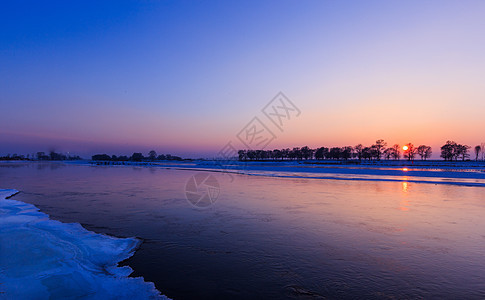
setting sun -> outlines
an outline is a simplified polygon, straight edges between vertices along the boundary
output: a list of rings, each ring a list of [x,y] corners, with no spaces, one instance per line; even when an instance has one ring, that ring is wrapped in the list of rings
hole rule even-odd
[[[405,151],[406,151],[410,148],[409,147],[405,145],[405,147],[404,145],[402,149]]]

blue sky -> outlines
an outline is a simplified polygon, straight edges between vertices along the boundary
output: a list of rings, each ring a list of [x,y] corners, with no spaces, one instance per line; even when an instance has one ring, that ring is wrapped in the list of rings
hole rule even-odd
[[[482,142],[485,138],[479,128],[483,128],[485,61],[484,17],[485,3],[480,1],[111,1],[48,2],[16,1],[2,4],[0,12],[0,102],[2,109],[0,135],[1,153],[29,153],[51,149],[74,152],[87,156],[97,152],[126,153],[154,149],[161,153],[169,152],[189,156],[211,156],[238,132],[278,91],[283,91],[302,111],[302,115],[279,134],[274,147],[309,146],[339,146],[369,143],[383,137],[390,143],[430,144],[436,149],[448,139],[470,144]]]

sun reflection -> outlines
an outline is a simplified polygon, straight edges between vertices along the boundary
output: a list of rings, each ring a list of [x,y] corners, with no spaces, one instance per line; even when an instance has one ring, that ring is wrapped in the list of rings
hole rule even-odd
[[[408,192],[409,189],[408,182],[404,181],[403,183],[402,181],[402,191],[404,195],[405,198],[402,199],[399,204],[399,210],[404,211],[408,211],[409,209],[410,204],[408,200],[406,199]]]
[[[408,182],[402,182],[402,191],[405,193],[409,192],[408,191]]]

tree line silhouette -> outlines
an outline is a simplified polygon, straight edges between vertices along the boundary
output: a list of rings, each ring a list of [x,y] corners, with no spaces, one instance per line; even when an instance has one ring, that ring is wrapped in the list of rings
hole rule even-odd
[[[372,146],[366,146],[359,144],[355,146],[333,147],[321,147],[313,149],[307,146],[290,148],[267,150],[238,150],[238,160],[243,161],[284,160],[308,160],[312,159],[319,160],[342,160],[346,161],[352,159],[360,161],[365,160],[372,161],[384,159],[389,160],[400,160],[402,157],[409,161],[413,161],[418,157],[422,160],[428,160],[431,156],[433,152],[430,146],[424,145],[414,146],[411,142],[401,147],[398,143],[388,148],[386,143],[383,139],[379,139]],[[470,158],[469,150],[471,146],[459,144],[453,141],[448,141],[441,148],[441,157],[446,161],[451,161],[460,159],[464,161]],[[479,145],[474,148],[477,160],[479,159],[479,155],[485,151],[484,145]]]
[[[460,159],[463,161],[470,159],[470,154],[468,152],[471,147],[467,145],[458,144],[453,141],[447,141],[446,144],[441,147],[441,157],[446,161],[451,161]],[[478,160],[481,153],[485,150],[484,145],[478,145],[474,147],[475,156],[475,160]]]
[[[151,150],[146,158],[142,153],[138,152],[133,153],[130,157],[126,156],[121,156],[102,154],[97,154],[92,156],[92,161],[132,161],[136,162],[149,161],[176,160],[177,161],[183,160],[181,157],[169,154],[163,154],[157,155],[157,152],[155,150]]]
[[[313,149],[308,146],[269,150],[238,150],[238,159],[242,161],[285,160],[348,160],[354,159],[360,161],[364,160],[371,161],[384,159],[387,160],[399,160],[402,158],[412,161],[418,157],[422,160],[426,160],[430,158],[432,154],[432,147],[425,145],[421,145],[416,147],[411,143],[406,144],[406,150],[398,144],[388,147],[384,140],[378,139],[373,145],[367,146],[360,144],[355,146],[335,147],[321,147]],[[181,157],[169,154],[160,154],[159,156],[155,150],[151,150],[146,157],[141,152],[135,152],[131,156],[100,154],[96,154],[91,157],[93,161],[133,161],[137,162],[148,161],[175,160],[179,161],[183,160]],[[44,161],[83,160],[79,155],[68,155],[56,152],[52,150],[47,153],[43,152],[39,152],[28,155],[9,154],[5,156],[0,156],[0,160],[32,160]],[[441,150],[440,157],[447,161],[456,161],[460,160],[465,161],[471,159],[470,146],[457,143],[453,141],[448,141],[439,149]],[[485,142],[473,148],[475,160],[485,160]]]
[[[141,153],[137,151],[130,156],[126,156],[120,155],[121,156],[102,154],[97,154],[92,156],[91,159],[95,161],[133,161],[137,162],[148,161],[173,160],[177,160],[178,161],[183,160],[181,157],[169,154],[163,154],[157,155],[156,150],[151,150],[146,157]],[[75,155],[68,155],[60,153],[54,151],[50,151],[46,154],[45,152],[37,152],[30,155],[21,155],[15,154],[11,155],[9,154],[5,156],[0,156],[0,160],[7,160],[48,161],[82,160],[81,156]]]
[[[48,155],[44,152],[40,152],[34,153],[31,155],[29,154],[25,156],[26,155],[19,155],[15,153],[15,154],[11,155],[9,154],[5,156],[0,156],[0,160],[31,160],[50,161],[73,160],[79,160],[83,159],[80,156],[76,155],[67,155],[53,151],[49,151]]]

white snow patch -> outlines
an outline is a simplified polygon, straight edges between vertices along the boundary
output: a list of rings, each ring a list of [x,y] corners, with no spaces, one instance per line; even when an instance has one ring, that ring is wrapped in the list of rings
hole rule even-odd
[[[80,298],[91,299],[169,299],[159,293],[152,282],[145,282],[142,277],[133,278],[127,277],[133,271],[129,266],[119,267],[118,263],[132,256],[140,241],[135,238],[117,238],[88,231],[79,224],[68,224],[49,219],[48,215],[41,212],[33,205],[6,198],[18,192],[12,189],[0,190],[0,298],[15,299],[76,299]]]

